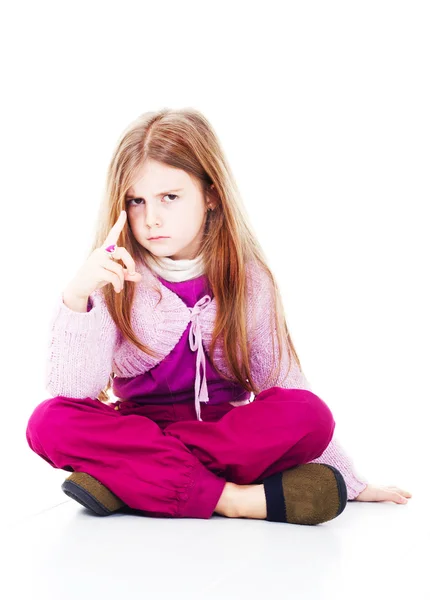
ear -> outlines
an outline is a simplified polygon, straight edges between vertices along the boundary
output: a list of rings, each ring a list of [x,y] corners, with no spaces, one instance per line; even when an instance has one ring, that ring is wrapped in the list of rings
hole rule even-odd
[[[208,205],[208,209],[212,211],[216,209],[218,205],[218,196],[216,192],[214,184],[213,183],[210,187],[209,194]]]
[[[214,184],[211,184],[209,187],[208,196],[208,200],[209,202],[213,200],[213,199],[217,197],[217,195]]]
[[[208,189],[207,193],[206,194],[206,204],[207,210],[213,210],[215,206],[214,200],[215,192],[215,188],[214,184],[211,184]]]

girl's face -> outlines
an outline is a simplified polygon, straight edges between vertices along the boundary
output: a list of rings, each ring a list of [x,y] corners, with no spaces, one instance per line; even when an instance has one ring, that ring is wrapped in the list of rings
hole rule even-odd
[[[126,199],[126,208],[130,227],[137,241],[155,256],[168,257],[175,260],[195,258],[198,254],[205,226],[207,206],[204,195],[193,179],[183,170],[171,167],[152,160],[147,160],[139,170],[132,186],[127,192]],[[166,235],[165,239],[152,240],[148,238]]]

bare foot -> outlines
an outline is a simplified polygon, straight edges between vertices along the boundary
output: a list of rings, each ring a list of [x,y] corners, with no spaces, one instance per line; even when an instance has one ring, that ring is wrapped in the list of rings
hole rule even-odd
[[[243,517],[245,518],[266,519],[267,515],[266,501],[263,484],[239,485],[231,482],[227,482],[217,505],[215,508],[215,512],[224,516],[235,518]]]

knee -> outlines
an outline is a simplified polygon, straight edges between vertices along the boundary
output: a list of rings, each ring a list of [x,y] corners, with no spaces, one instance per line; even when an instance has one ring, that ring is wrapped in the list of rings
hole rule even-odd
[[[330,409],[326,403],[318,396],[314,393],[308,390],[303,390],[304,393],[310,408],[310,416],[315,418],[316,422],[322,427],[330,428],[334,423],[334,418],[332,413]]]
[[[56,435],[61,432],[58,426],[58,418],[61,406],[63,399],[60,395],[43,401],[34,409],[28,421],[26,429],[26,436],[28,444],[34,451],[38,453],[42,452],[46,445],[51,444]]]
[[[295,398],[303,407],[303,411],[300,411],[300,420],[307,432],[308,443],[311,439],[313,451],[318,456],[324,451],[332,439],[335,427],[335,421],[332,412],[326,403],[318,396],[309,390],[301,389],[288,389],[280,388],[289,398],[292,392]]]
[[[311,391],[306,389],[300,389],[282,388],[271,388],[276,390],[276,394],[285,394],[285,400],[293,400],[303,406],[307,419],[309,422],[326,431],[331,429],[335,423],[333,415],[329,407],[321,398]]]
[[[326,403],[318,396],[307,389],[307,398],[310,409],[309,413],[310,433],[313,437],[314,444],[314,451],[316,456],[320,456],[330,442],[333,436],[335,427],[335,421],[332,412]]]

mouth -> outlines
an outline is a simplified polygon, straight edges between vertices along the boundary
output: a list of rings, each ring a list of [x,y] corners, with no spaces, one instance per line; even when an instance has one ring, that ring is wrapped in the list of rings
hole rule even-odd
[[[166,236],[158,236],[160,237],[156,237],[148,238],[149,241],[157,240],[168,239],[168,237]]]

